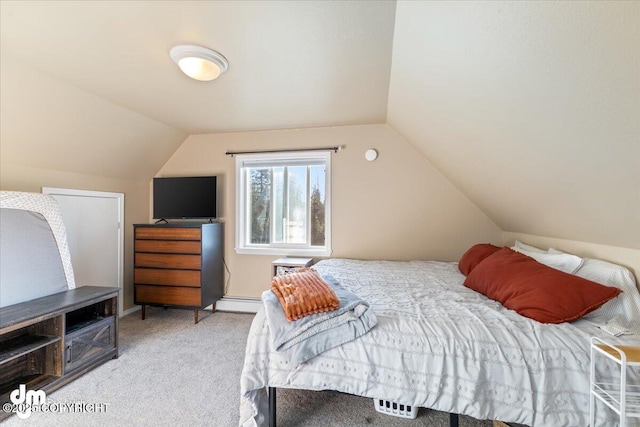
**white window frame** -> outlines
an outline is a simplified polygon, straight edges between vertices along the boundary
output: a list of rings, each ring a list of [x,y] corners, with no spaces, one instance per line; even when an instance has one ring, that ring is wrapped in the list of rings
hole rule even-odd
[[[236,155],[236,244],[235,251],[239,254],[282,255],[313,256],[330,256],[331,252],[331,151],[316,151],[312,152],[295,151],[294,152],[243,154]],[[285,161],[289,160],[295,161],[306,160],[323,160],[326,166],[325,181],[325,247],[310,246],[310,244],[275,243],[267,244],[252,244],[247,242],[248,233],[247,212],[248,203],[247,176],[242,166],[246,162],[265,161]]]

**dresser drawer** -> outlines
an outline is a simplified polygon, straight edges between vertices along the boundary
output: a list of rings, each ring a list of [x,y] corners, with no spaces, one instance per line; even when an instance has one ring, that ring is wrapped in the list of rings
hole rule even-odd
[[[154,286],[141,285],[135,285],[136,299],[135,304],[147,303],[152,304],[181,305],[186,306],[201,307],[201,294],[200,289],[180,287]]]
[[[174,241],[152,240],[136,240],[135,245],[135,252],[169,253],[196,254],[201,254],[201,243],[198,241]]]
[[[200,287],[201,285],[201,272],[194,270],[178,270],[162,269],[140,268],[135,268],[134,273],[134,284],[148,284],[173,286]]]
[[[201,228],[179,228],[169,227],[165,228],[157,227],[135,227],[135,239],[169,240],[201,240]]]
[[[186,255],[164,254],[142,253],[135,253],[135,266],[138,267],[166,268],[171,269],[188,269],[197,270],[201,269],[201,257],[198,255]]]

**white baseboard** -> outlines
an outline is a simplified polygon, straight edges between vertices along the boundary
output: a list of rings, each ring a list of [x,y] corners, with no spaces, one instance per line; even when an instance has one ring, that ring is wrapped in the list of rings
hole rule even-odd
[[[134,305],[134,306],[120,313],[119,317],[123,317],[137,311],[141,310],[141,306],[138,305]]]
[[[262,304],[261,300],[258,298],[230,297],[223,297],[222,299],[216,302],[216,311],[248,313],[256,313]],[[136,305],[120,313],[120,317],[123,317],[137,311],[141,310],[141,306]],[[205,308],[207,310],[211,310],[211,305]]]
[[[219,311],[233,312],[250,313],[257,313],[262,304],[261,300],[257,298],[229,297],[224,296],[221,300],[216,302],[216,310]]]

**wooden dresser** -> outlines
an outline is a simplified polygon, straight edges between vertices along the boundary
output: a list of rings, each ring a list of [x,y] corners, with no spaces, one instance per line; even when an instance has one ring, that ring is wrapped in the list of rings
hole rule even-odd
[[[196,223],[134,224],[134,303],[142,306],[142,319],[145,319],[145,305],[163,306],[193,309],[195,322],[198,323],[198,311],[212,304],[212,311],[215,311],[215,302],[224,296],[223,246],[223,228],[221,223],[200,224]]]

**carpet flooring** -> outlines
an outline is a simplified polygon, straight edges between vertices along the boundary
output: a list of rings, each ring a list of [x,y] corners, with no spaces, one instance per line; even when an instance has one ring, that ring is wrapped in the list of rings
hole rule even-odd
[[[200,323],[193,325],[193,311],[147,307],[147,320],[141,321],[139,312],[120,319],[120,355],[47,396],[50,402],[83,404],[87,411],[83,413],[32,413],[28,419],[22,420],[14,416],[2,423],[3,427],[38,426],[238,426],[240,379],[247,336],[253,316],[249,314],[200,312]],[[278,425],[284,427],[349,426],[423,426],[448,427],[448,414],[420,408],[417,419],[410,420],[389,416],[375,411],[372,399],[332,392],[317,392],[293,390],[278,390]],[[460,416],[460,427],[488,427],[493,423]],[[96,413],[97,408],[107,408]]]

